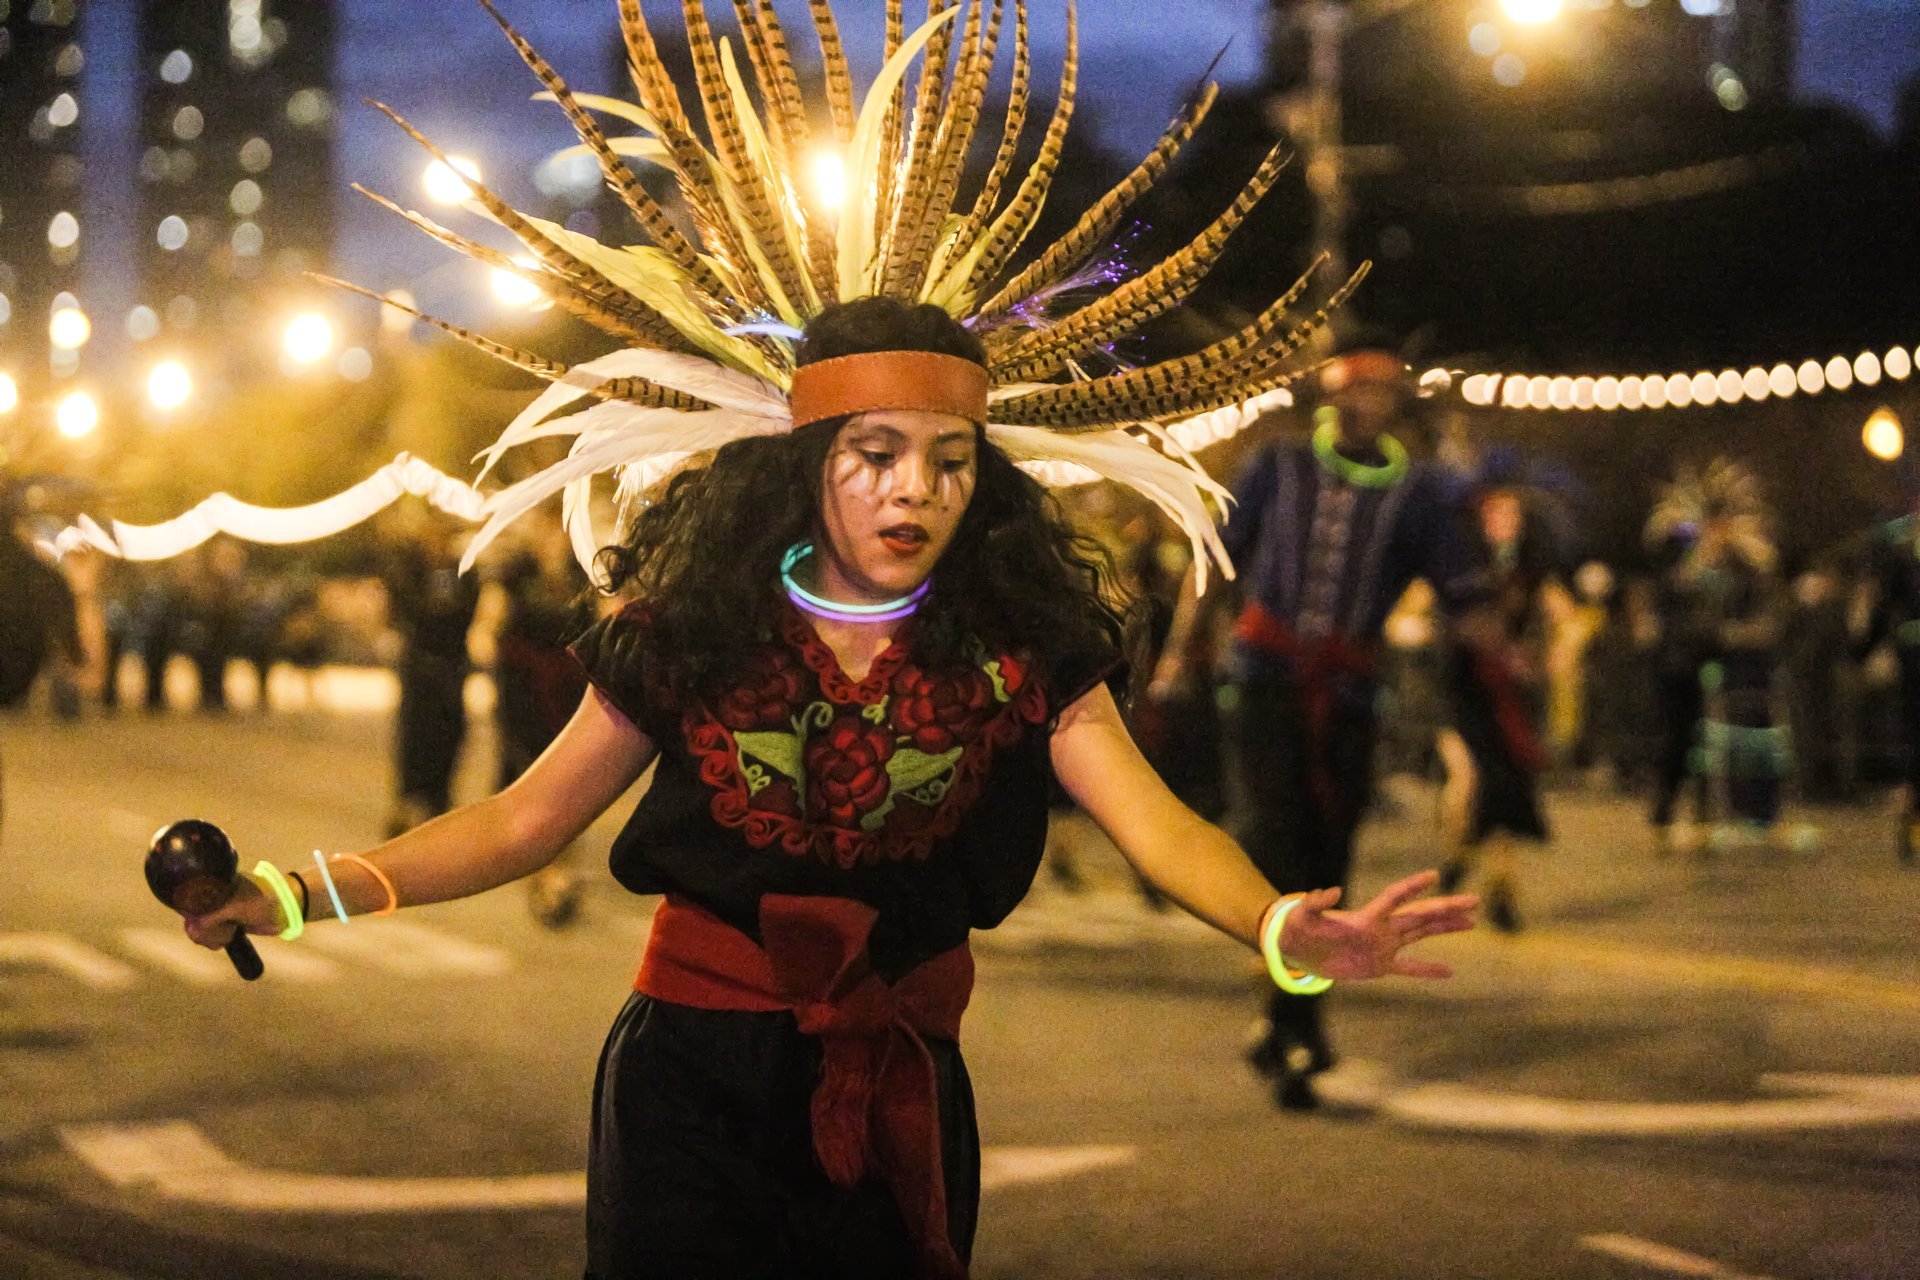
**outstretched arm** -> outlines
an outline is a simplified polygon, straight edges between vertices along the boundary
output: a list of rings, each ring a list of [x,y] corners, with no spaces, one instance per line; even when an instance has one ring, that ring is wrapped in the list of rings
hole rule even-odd
[[[457,809],[362,854],[392,882],[399,904],[411,906],[469,896],[518,879],[546,865],[640,777],[657,752],[652,742],[591,688],[571,720],[537,761],[512,785],[492,797]],[[219,948],[231,938],[236,924],[250,933],[273,933],[281,927],[272,903],[245,877],[233,899],[219,911],[186,919],[187,934],[203,946]],[[386,904],[386,891],[376,878],[350,861],[329,864],[350,916],[378,910]],[[309,888],[309,920],[334,914],[312,863],[291,860],[285,866],[301,873]]]
[[[1135,746],[1106,687],[1098,685],[1063,712],[1051,740],[1054,771],[1068,793],[1097,822],[1141,875],[1190,913],[1252,947],[1259,946],[1258,929],[1278,895],[1232,839],[1183,805],[1156,775]],[[1291,962],[1328,977],[1357,978],[1393,973],[1426,977],[1446,977],[1446,967],[1399,957],[1399,949],[1424,937],[1471,928],[1476,899],[1469,895],[1414,901],[1436,878],[1431,871],[1396,883],[1359,911],[1334,911],[1341,891],[1323,888],[1307,895],[1286,919],[1280,947]]]

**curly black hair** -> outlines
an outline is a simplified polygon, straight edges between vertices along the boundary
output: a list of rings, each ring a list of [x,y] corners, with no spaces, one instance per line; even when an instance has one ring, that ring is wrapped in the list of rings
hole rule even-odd
[[[786,435],[733,442],[719,448],[706,465],[680,472],[633,519],[622,542],[601,550],[598,565],[607,590],[645,601],[650,642],[644,659],[648,683],[682,705],[712,702],[734,682],[754,647],[771,637],[785,597],[779,585],[780,558],[798,540],[821,537],[819,499],[829,449],[846,418],[815,423]],[[1103,546],[1074,530],[1054,497],[980,434],[973,497],[933,575],[933,588],[916,613],[916,660],[938,670],[968,662],[976,645],[1025,657],[1044,679],[1082,679],[1116,664],[1129,647],[1129,608]],[[834,306],[814,318],[798,351],[798,364],[876,351],[929,351],[986,363],[982,342],[939,307],[870,296]]]

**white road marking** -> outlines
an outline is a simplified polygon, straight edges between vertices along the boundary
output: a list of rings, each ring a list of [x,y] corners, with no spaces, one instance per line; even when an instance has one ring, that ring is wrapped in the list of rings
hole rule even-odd
[[[196,946],[177,928],[145,926],[121,929],[119,937],[123,947],[149,963],[196,985],[236,984],[242,982],[225,952]],[[331,960],[256,937],[253,941],[261,952],[266,972],[262,982],[278,979],[300,982],[320,982],[338,977],[339,969]]]
[[[1317,1077],[1317,1090],[1325,1101],[1338,1106],[1365,1109],[1421,1128],[1566,1136],[1630,1137],[1679,1134],[1703,1135],[1817,1128],[1856,1127],[1920,1122],[1920,1077],[1829,1074],[1771,1074],[1760,1077],[1760,1089],[1797,1096],[1719,1102],[1647,1103],[1566,1100],[1482,1090],[1460,1085],[1429,1084],[1397,1089],[1361,1063]]]
[[[0,934],[0,965],[35,965],[54,969],[97,989],[117,989],[135,985],[139,975],[132,967],[66,935],[55,933]]]
[[[360,917],[343,924],[327,921],[311,929],[301,940],[302,944],[405,976],[455,975],[496,976],[513,969],[512,954],[500,948],[469,942],[442,931],[417,923],[387,918]]]
[[[351,1214],[558,1208],[573,1208],[585,1203],[585,1173],[506,1176],[393,1177],[310,1174],[250,1167],[226,1155],[189,1121],[166,1121],[147,1124],[62,1126],[58,1132],[62,1144],[103,1179],[125,1190],[240,1211]],[[1097,1168],[1133,1161],[1137,1150],[1124,1146],[990,1148],[983,1152],[982,1190],[1059,1180]]]
[[[61,1142],[109,1182],[126,1189],[151,1192],[172,1199],[245,1211],[361,1214],[575,1207],[585,1203],[585,1173],[507,1177],[382,1177],[318,1175],[254,1168],[238,1163],[215,1146],[191,1123],[178,1121],[136,1126],[71,1126],[60,1129]]]
[[[1095,1169],[1134,1162],[1137,1158],[1137,1149],[1130,1146],[1095,1146],[1034,1147],[990,1147],[982,1150],[981,1185],[983,1192],[1016,1185],[1056,1181]]]
[[[1766,1278],[1735,1271],[1706,1258],[1653,1242],[1622,1234],[1603,1234],[1581,1237],[1580,1243],[1582,1247],[1654,1269],[1698,1280],[1766,1280]]]

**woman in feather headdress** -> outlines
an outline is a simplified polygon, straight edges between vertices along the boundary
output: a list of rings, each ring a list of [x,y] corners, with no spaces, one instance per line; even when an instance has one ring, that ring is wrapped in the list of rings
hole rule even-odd
[[[1400,955],[1410,941],[1470,926],[1472,898],[1419,899],[1434,875],[1411,876],[1351,913],[1329,889],[1278,898],[1230,839],[1176,802],[1133,748],[1104,680],[1120,659],[1123,622],[1103,584],[1106,566],[1068,527],[1044,485],[1106,476],[1140,488],[1225,568],[1205,500],[1218,492],[1186,451],[1251,419],[1295,375],[1287,361],[1315,322],[1285,322],[1291,297],[1195,356],[1093,376],[1114,341],[1186,297],[1279,164],[1270,156],[1241,200],[1187,249],[1090,300],[1066,288],[1205,113],[1209,89],[1150,158],[1031,266],[998,283],[1046,191],[1073,96],[1072,55],[1039,160],[1000,207],[1026,101],[1026,11],[1015,1],[1015,95],[999,158],[970,206],[952,203],[1007,6],[938,13],[909,37],[891,3],[887,63],[857,115],[830,9],[813,0],[834,126],[852,179],[835,228],[793,180],[811,128],[779,24],[767,4],[739,5],[762,111],[695,0],[684,6],[710,146],[697,138],[634,0],[621,13],[642,106],[578,97],[514,36],[654,243],[617,250],[519,214],[479,187],[476,206],[526,239],[543,289],[621,339],[624,348],[569,371],[489,342],[487,348],[555,381],[489,453],[559,433],[577,440],[567,460],[494,494],[470,496],[404,462],[366,502],[413,487],[486,521],[468,555],[522,512],[558,492],[580,559],[633,603],[589,629],[573,646],[594,686],[552,746],[509,788],[365,853],[283,874],[266,864],[228,907],[186,920],[195,941],[222,946],[235,930],[296,932],[308,919],[468,896],[536,871],[653,765],[656,775],[611,855],[616,878],[636,892],[665,894],[631,998],[600,1060],[589,1168],[588,1271],[593,1277],[963,1276],[980,1192],[977,1131],[957,1034],[972,982],[968,932],[997,924],[1028,890],[1043,846],[1050,779],[1056,777],[1157,890],[1265,955],[1277,981],[1300,986],[1390,973],[1443,977],[1444,967]],[[697,250],[626,168],[628,154],[662,162],[678,180],[703,246]],[[631,513],[625,535],[604,546],[588,515],[594,476],[615,470]],[[197,532],[91,528],[82,537],[159,547]],[[608,140],[588,107],[633,119],[646,136]],[[207,523],[257,520],[238,504],[201,513]],[[921,54],[925,68],[910,113],[902,75]],[[585,395],[599,402],[567,418],[548,416]]]

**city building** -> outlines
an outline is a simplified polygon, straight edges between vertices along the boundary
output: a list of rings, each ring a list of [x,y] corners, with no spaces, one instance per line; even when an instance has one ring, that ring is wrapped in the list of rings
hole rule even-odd
[[[76,0],[0,0],[0,176],[0,356],[0,372],[12,381],[6,399],[37,407],[78,371],[89,333],[77,290],[81,256],[90,250],[82,198],[84,168],[78,150],[84,119],[79,89],[86,57],[78,37]]]
[[[134,339],[165,338],[190,349],[209,373],[245,377],[273,366],[285,317],[313,289],[302,273],[326,268],[331,252],[336,191],[332,164],[335,106],[331,85],[336,21],[333,0],[203,0],[193,5],[150,0],[139,6],[138,276],[141,297],[125,321]]]

